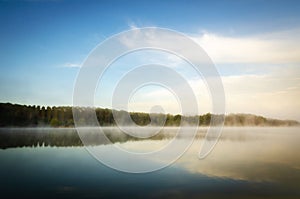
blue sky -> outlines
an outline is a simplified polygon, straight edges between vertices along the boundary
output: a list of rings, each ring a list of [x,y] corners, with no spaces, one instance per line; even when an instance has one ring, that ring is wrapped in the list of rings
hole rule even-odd
[[[1,27],[0,36],[0,101],[25,104],[56,105],[71,105],[74,83],[80,68],[78,67],[97,44],[110,36],[133,27],[140,27],[155,26],[172,29],[189,35],[199,42],[212,58],[224,79],[225,88],[229,97],[228,112],[250,112],[272,117],[300,119],[300,115],[294,110],[299,110],[300,106],[295,100],[299,93],[299,60],[296,53],[300,52],[295,45],[299,41],[298,37],[300,22],[300,1],[294,1],[170,1],[61,1],[0,1],[0,23]],[[254,96],[268,104],[270,97],[267,93],[271,90],[278,100],[278,107],[275,107],[276,103],[270,107],[262,105],[255,108],[248,105],[252,101],[241,102]],[[241,82],[232,83],[237,80],[263,84],[254,88],[249,85],[243,89],[249,92],[248,96],[242,96],[244,92],[233,86]],[[250,50],[246,52],[253,57],[253,62],[250,58],[234,53],[243,50],[243,47],[251,48],[251,44],[259,47],[262,51]],[[282,109],[278,108],[283,99],[287,99]],[[278,97],[276,93],[288,92],[287,96],[282,94]],[[231,49],[231,55],[226,54],[227,48]],[[220,45],[227,46],[222,51]],[[273,77],[278,80],[270,83]],[[265,51],[273,51],[262,55]],[[98,103],[102,106],[106,106],[107,104]],[[281,51],[283,56],[277,56]],[[214,47],[218,49],[215,54]],[[210,44],[217,41],[215,45]]]

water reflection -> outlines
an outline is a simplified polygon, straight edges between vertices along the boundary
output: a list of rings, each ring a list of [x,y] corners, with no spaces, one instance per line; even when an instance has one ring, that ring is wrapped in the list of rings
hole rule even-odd
[[[135,198],[226,198],[300,198],[300,132],[298,128],[225,128],[220,140],[210,155],[200,161],[197,156],[205,134],[205,129],[201,129],[196,140],[188,151],[174,164],[167,168],[157,172],[141,175],[136,175],[117,172],[102,165],[90,156],[83,147],[49,147],[27,148],[11,148],[4,150],[0,150],[0,175],[1,179],[0,190],[4,198],[101,198],[118,198],[122,197]],[[148,152],[161,147],[168,142],[174,135],[174,129],[170,128],[163,132],[155,139],[134,140],[130,138],[115,136],[119,134],[111,135],[111,140],[115,139],[114,145],[136,152]],[[60,138],[68,138],[75,133],[73,129],[63,130],[57,130],[43,133],[50,137],[52,132],[57,136],[67,136]],[[112,145],[104,144],[102,145],[89,146],[106,152],[106,155],[116,155],[109,152]],[[153,164],[163,164],[164,158],[159,159],[147,160]],[[15,131],[5,133],[17,134],[22,133]],[[66,139],[60,145],[68,145]],[[127,163],[137,165],[138,161]],[[27,128],[26,133],[34,133]],[[52,142],[51,137],[51,143],[57,146],[57,142]],[[105,133],[116,131],[111,129]],[[38,134],[43,134],[42,129]]]
[[[237,129],[228,129],[222,134],[223,139],[218,143],[212,153],[204,160],[199,161],[195,155],[199,149],[199,141],[196,142],[185,155],[178,161],[178,165],[182,166],[192,173],[201,173],[209,176],[213,176],[243,180],[265,182],[276,182],[288,186],[292,186],[300,190],[300,147],[299,143],[300,137],[300,133],[298,128],[284,128],[280,129],[271,128],[267,129],[250,129],[242,131]],[[241,139],[226,139],[226,137],[238,137]]]
[[[5,148],[26,147],[51,146],[58,146],[56,147],[65,146],[83,146],[76,129],[72,128],[0,128],[0,148],[5,149]],[[87,128],[83,128],[84,132],[84,135],[86,142],[93,146],[101,145],[105,145],[115,143],[122,143],[130,141],[159,140],[168,140],[172,139],[176,136],[176,138],[186,138],[194,135],[187,132],[183,135],[177,135],[178,129],[177,127],[167,127],[161,130],[154,136],[149,136],[153,130],[149,130],[148,133],[146,128],[143,132],[139,132],[146,138],[137,138],[129,135],[125,133],[116,127],[104,127],[103,130],[104,134],[100,132],[98,128],[93,128],[89,127]],[[255,134],[245,137],[246,135],[243,133],[238,133],[233,136],[223,136],[219,139],[226,140],[236,140],[240,141],[252,139],[260,139],[263,137],[261,135]],[[196,136],[197,139],[203,139],[207,130],[206,126],[202,128],[199,128],[198,132]],[[241,128],[226,128],[225,131],[229,131],[233,134]],[[125,127],[125,129],[133,131],[132,127]],[[110,141],[108,143],[104,136],[108,137]],[[247,132],[246,127],[242,132]],[[154,129],[161,129],[156,127],[151,128]],[[263,130],[267,130],[267,128]]]
[[[174,166],[182,168],[192,173],[196,173],[203,174],[208,176],[224,178],[229,178],[237,180],[243,180],[259,182],[275,182],[294,187],[300,189],[300,147],[299,143],[300,137],[300,133],[299,128],[225,128],[221,137],[218,143],[210,155],[203,160],[199,160],[198,155],[200,147],[203,142],[203,133],[200,133],[195,141],[188,151],[178,160]],[[168,140],[147,140],[136,142],[129,141],[124,143],[115,143],[120,147],[129,151],[144,153],[159,149],[168,143]],[[159,164],[165,158],[150,160]],[[109,152],[109,146],[104,148],[99,146],[99,150],[104,150]]]
[[[83,146],[82,142],[77,133],[76,129],[72,128],[0,128],[0,148],[5,149],[5,148],[24,147],[51,146]],[[123,132],[116,127],[104,127],[104,133],[101,133],[98,128],[93,128],[90,127],[86,128],[82,128],[84,132],[84,140],[92,146],[101,145],[105,145],[118,142],[122,142],[143,140],[148,139],[155,140],[170,139],[176,135],[176,128],[168,128],[164,129],[157,134],[151,137],[143,139],[144,138],[137,138],[129,135]],[[142,134],[147,137],[148,131],[142,132]],[[110,141],[104,140],[104,136],[108,137]],[[132,127],[128,127],[129,130]]]

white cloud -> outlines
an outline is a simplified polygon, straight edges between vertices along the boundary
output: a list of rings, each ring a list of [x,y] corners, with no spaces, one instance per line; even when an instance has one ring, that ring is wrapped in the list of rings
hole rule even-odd
[[[257,35],[246,37],[229,37],[207,32],[196,35],[190,35],[191,38],[203,48],[215,63],[252,63],[256,64],[259,63],[267,64],[300,63],[300,36],[300,29],[290,30],[290,31],[270,33],[262,35]],[[169,34],[168,32],[160,32],[159,38],[154,30],[150,30],[146,32],[142,32],[137,28],[133,34],[122,37],[121,42],[126,46],[130,48],[139,48],[147,44],[153,46],[157,46],[158,48],[175,49],[193,59],[192,61],[203,61],[203,57],[190,46],[178,35]],[[134,25],[132,28],[136,28]]]
[[[250,37],[229,37],[218,35],[211,33],[205,33],[199,36],[194,36],[192,37],[196,42],[200,44],[212,59],[216,63],[274,63],[300,63],[300,45],[299,47],[300,40],[299,36],[300,32],[299,30],[294,30],[280,33],[271,33],[263,35],[254,36]]]

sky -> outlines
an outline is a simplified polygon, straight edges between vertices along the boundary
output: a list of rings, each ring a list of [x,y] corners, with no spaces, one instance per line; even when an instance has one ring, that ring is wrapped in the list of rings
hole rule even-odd
[[[135,28],[152,27],[158,27],[170,29],[183,33],[191,38],[204,49],[215,65],[222,79],[226,98],[226,113],[251,113],[279,119],[295,119],[300,121],[300,39],[300,1],[294,1],[213,1],[113,1],[10,1],[0,0],[0,71],[0,102],[8,102],[22,104],[31,104],[49,106],[72,105],[73,90],[80,68],[91,51],[100,43],[117,33]],[[95,95],[95,105],[102,107],[111,107],[109,96],[120,75],[116,69],[122,67],[126,69],[147,62],[158,62],[174,66],[179,73],[183,73],[193,89],[199,101],[199,113],[211,112],[209,93],[203,80],[193,76],[184,62],[177,57],[161,52],[151,52],[138,52],[118,60],[104,78],[104,89],[98,89]],[[143,88],[137,91],[128,104],[128,110],[135,111],[149,111],[149,107],[158,103],[169,113],[177,113],[181,110],[175,97],[165,89],[156,86],[149,88]]]

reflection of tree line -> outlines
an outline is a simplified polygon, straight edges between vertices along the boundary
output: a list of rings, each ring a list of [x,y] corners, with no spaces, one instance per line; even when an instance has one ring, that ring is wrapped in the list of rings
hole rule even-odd
[[[2,128],[0,131],[0,148],[3,149],[7,148],[24,147],[51,146],[61,147],[62,146],[83,146],[82,142],[75,128],[64,129],[44,128]],[[157,140],[168,139],[174,136],[174,134],[166,134],[165,132],[161,132],[149,138],[139,138],[133,137],[120,131],[115,128],[107,129],[103,131],[105,133],[100,133],[97,129],[87,128],[83,136],[86,143],[90,146],[104,145],[119,142],[121,143],[129,141],[148,140]]]
[[[53,146],[58,147],[79,146],[83,146],[82,142],[75,128],[0,128],[0,149],[23,147]],[[112,127],[102,128],[102,133],[96,128],[87,127],[82,129],[80,135],[86,146],[95,146],[111,144],[119,142],[122,143],[129,141],[164,140],[192,138],[198,139],[203,139],[205,136],[207,140],[215,139],[215,137],[211,137],[206,133],[208,128],[201,128],[197,130],[197,134],[195,136],[193,130],[183,127],[183,131],[179,133],[179,128],[164,128],[159,130],[159,128],[150,128],[159,131],[154,135],[152,135],[152,131],[148,129],[141,130],[141,134],[147,138],[139,138],[131,136],[123,132],[117,127]],[[249,133],[241,132],[241,128],[225,128],[219,140],[226,140],[242,142],[246,141],[263,139],[258,132],[257,134],[257,129],[250,129]],[[264,129],[264,133],[268,131],[268,129]],[[130,127],[126,129],[130,131]]]
[[[9,127],[13,126],[24,127],[36,127],[40,126],[63,127],[73,127],[74,125],[72,107],[50,107],[30,106],[5,103],[0,103],[0,127]],[[288,120],[282,120],[270,119],[259,116],[247,114],[232,114],[225,117],[225,125],[232,126],[290,126],[300,124],[296,121]],[[160,120],[165,119],[165,126],[179,126],[181,122],[184,116],[185,125],[189,125],[197,123],[202,126],[209,126],[212,116],[210,113],[199,116],[188,116],[155,114],[152,118],[152,125],[161,124]],[[97,120],[101,126],[108,126],[115,125],[115,123],[112,110],[99,108],[94,109],[90,108],[80,108],[77,110],[85,110],[84,112],[96,113]],[[130,113],[132,120],[139,125],[146,125],[150,123],[151,119],[148,113]],[[79,119],[79,123],[88,125],[91,114],[88,114]],[[124,111],[116,111],[120,115],[128,113]],[[128,121],[123,121],[123,124],[126,125]]]

